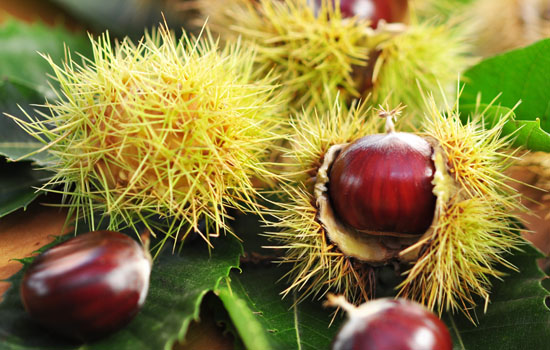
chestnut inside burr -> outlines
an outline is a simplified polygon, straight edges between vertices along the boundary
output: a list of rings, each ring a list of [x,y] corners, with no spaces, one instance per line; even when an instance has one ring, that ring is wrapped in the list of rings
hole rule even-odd
[[[406,22],[408,13],[408,0],[341,0],[338,2],[341,13],[344,18],[349,17],[357,17],[365,20],[369,20],[372,28],[376,28],[381,20],[389,23],[402,22]],[[317,11],[322,7],[323,0],[313,0],[314,9]],[[336,1],[333,1],[328,4],[336,5]]]
[[[373,134],[362,138],[345,148],[334,161],[330,170],[329,195],[334,211],[339,219],[358,230],[377,235],[389,235],[404,234],[421,235],[430,227],[434,215],[436,200],[433,190],[433,180],[435,168],[432,158],[433,150],[428,142],[416,135],[405,133]]]
[[[446,187],[452,187],[453,181],[448,178],[445,157],[436,141],[430,138],[424,138],[408,133],[396,133],[391,120],[387,118],[386,129],[387,133],[367,136],[351,144],[341,144],[330,147],[325,154],[323,162],[317,172],[314,193],[318,210],[317,218],[323,224],[327,237],[344,254],[375,266],[395,261],[404,263],[416,261],[421,248],[421,242],[433,231],[433,222],[437,219],[439,205],[449,199],[447,191],[441,191],[441,182],[445,182]],[[392,117],[392,113],[381,115],[381,117]],[[362,186],[368,187],[363,191]],[[368,155],[371,151],[375,155]],[[344,173],[351,170],[350,174]]]

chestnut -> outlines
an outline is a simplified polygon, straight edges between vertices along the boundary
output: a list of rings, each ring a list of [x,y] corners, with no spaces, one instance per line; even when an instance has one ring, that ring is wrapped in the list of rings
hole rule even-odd
[[[435,172],[435,167],[432,157],[434,152],[430,143],[421,137],[410,133],[395,132],[392,123],[386,134],[376,134],[363,137],[345,147],[332,163],[329,175],[329,196],[333,209],[340,220],[358,230],[374,234],[412,234],[416,235],[423,234],[430,226],[433,220],[436,203],[436,197],[433,192],[434,185],[432,183]]]
[[[96,340],[121,328],[134,318],[144,303],[147,295],[151,268],[151,259],[147,250],[133,239],[121,233],[109,231],[95,231],[77,236],[49,249],[36,257],[24,274],[20,289],[20,293],[23,304],[31,318],[50,330],[62,335],[82,341]]]
[[[434,314],[419,304],[405,299],[379,299],[362,304],[356,308],[343,300],[331,301],[335,304],[341,306],[348,311],[348,320],[339,331],[332,344],[332,350],[452,350],[452,342],[450,334],[444,323]]]
[[[373,28],[377,27],[379,21],[383,20],[387,22],[402,22],[407,12],[408,2],[407,0],[339,0],[339,4],[341,13],[344,18],[357,16],[359,18],[366,20],[370,20]],[[325,0],[315,0],[315,8],[317,11]],[[332,0],[332,3],[336,4],[338,0]]]

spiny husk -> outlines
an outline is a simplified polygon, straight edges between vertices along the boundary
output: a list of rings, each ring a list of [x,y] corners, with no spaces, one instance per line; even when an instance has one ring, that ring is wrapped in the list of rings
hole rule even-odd
[[[400,286],[400,294],[419,301],[440,312],[461,310],[470,318],[469,309],[476,305],[474,296],[481,296],[488,305],[492,277],[500,278],[505,275],[496,266],[515,269],[504,257],[523,243],[518,231],[512,223],[515,218],[513,212],[522,209],[518,195],[509,184],[511,180],[504,172],[512,163],[514,155],[506,151],[510,142],[509,138],[501,137],[502,128],[508,116],[502,116],[497,124],[490,128],[485,128],[482,112],[463,124],[457,111],[458,106],[447,106],[444,112],[440,112],[432,95],[425,99],[427,115],[423,128],[425,135],[437,140],[444,155],[449,176],[456,184],[453,190],[442,193],[451,187],[436,174],[434,191],[438,199],[435,222],[431,231],[409,250],[421,247],[418,259],[406,273],[406,277]]]
[[[411,8],[415,15],[424,20],[436,20],[442,22],[446,21],[452,18],[454,19],[459,13],[463,13],[467,11],[468,7],[473,0],[463,1],[465,0],[410,0],[409,3]]]
[[[225,1],[212,1],[205,10],[210,17],[211,26],[217,29],[221,36],[229,41],[240,35],[246,44],[255,46],[258,52],[256,57],[259,69],[265,72],[273,71],[279,79],[281,86],[292,102],[291,107],[298,111],[305,109],[311,112],[314,106],[318,111],[330,110],[333,100],[329,98],[339,95],[343,100],[359,96],[352,74],[355,66],[365,66],[368,58],[368,49],[364,46],[366,22],[358,19],[343,19],[341,13],[326,1],[317,14],[307,0],[287,0],[283,1],[261,0],[256,2],[248,0],[238,0],[230,4]]]
[[[163,231],[167,237],[184,236],[195,229],[206,240],[224,230],[231,232],[226,222],[229,208],[259,210],[254,201],[258,190],[252,185],[252,177],[267,181],[274,176],[267,170],[265,161],[271,144],[278,137],[275,132],[280,105],[269,76],[252,83],[254,52],[237,44],[220,51],[208,32],[200,40],[183,35],[178,41],[166,28],[162,27],[135,44],[128,40],[112,46],[107,33],[92,42],[94,57],[79,64],[72,60],[69,53],[67,61],[60,67],[47,57],[59,83],[58,102],[47,104],[49,112],[20,125],[44,143],[52,159],[48,168],[57,174],[44,188],[49,189],[62,184],[62,194],[67,197],[71,215],[87,218],[92,227],[97,226],[93,214],[107,214],[110,219],[109,228],[115,230],[142,222],[154,233]],[[206,219],[208,229],[200,232],[198,223]]]
[[[461,26],[455,26],[430,22],[421,23],[414,21],[403,32],[377,44],[371,50],[379,52],[374,67],[371,92],[375,106],[385,100],[391,105],[403,104],[407,106],[407,113],[416,115],[416,119],[421,120],[423,113],[423,100],[419,91],[438,91],[440,86],[444,87],[442,97],[455,95],[456,80],[459,74],[476,61],[470,56],[471,46],[466,39],[465,32]],[[375,43],[377,39],[375,35],[368,40]],[[444,100],[438,97],[437,101],[441,106]]]
[[[219,34],[226,40],[230,38],[235,39],[237,35],[228,28],[236,22],[231,17],[235,12],[242,11],[246,11],[248,6],[254,6],[257,4],[257,0],[212,0],[208,1],[200,0],[190,0],[194,5],[194,7],[200,12],[200,17],[197,21],[197,24],[203,24],[206,20],[210,29],[214,32]]]
[[[431,22],[420,23],[414,19],[410,25],[379,23],[376,31],[369,27],[369,22],[355,18],[342,18],[338,5],[334,6],[331,1],[325,1],[317,14],[307,0],[287,0],[283,1],[261,0],[239,0],[231,4],[218,0],[204,5],[206,14],[211,14],[213,27],[229,42],[238,36],[242,37],[245,44],[256,46],[258,50],[257,61],[259,69],[265,72],[273,70],[278,77],[282,89],[292,101],[291,106],[297,111],[304,109],[309,112],[314,108],[321,113],[330,110],[333,96],[340,96],[342,103],[348,103],[354,98],[372,95],[371,101],[375,107],[390,95],[389,102],[394,104],[403,103],[409,107],[409,113],[421,114],[422,99],[417,88],[417,80],[426,91],[438,90],[438,84],[444,85],[448,94],[453,94],[457,76],[474,61],[467,55],[471,50],[465,39],[463,27]]]
[[[268,224],[276,229],[267,236],[281,244],[274,247],[287,250],[282,262],[294,265],[287,277],[291,285],[282,293],[287,294],[295,290],[300,291],[300,300],[309,296],[322,297],[328,290],[343,294],[347,299],[359,302],[371,296],[374,280],[373,269],[369,266],[349,260],[332,242],[328,241],[324,228],[317,218],[318,210],[315,201],[313,188],[317,171],[321,165],[325,154],[332,145],[350,142],[362,136],[382,131],[383,124],[379,118],[373,118],[370,108],[370,102],[355,103],[349,110],[336,103],[330,112],[308,114],[303,112],[291,120],[293,131],[292,143],[286,155],[287,172],[284,176],[287,180],[276,190],[282,198],[279,209],[274,212],[277,221]]]
[[[470,316],[469,311],[475,304],[474,296],[478,295],[488,301],[490,292],[490,278],[505,275],[498,268],[515,268],[505,260],[505,255],[520,245],[522,240],[511,222],[514,218],[511,212],[521,208],[516,192],[507,184],[508,178],[503,173],[515,156],[506,152],[510,140],[500,136],[506,116],[492,128],[485,128],[481,112],[464,125],[460,120],[457,106],[451,106],[440,112],[435,97],[425,97],[425,116],[422,136],[435,140],[438,145],[434,190],[438,201],[433,225],[418,241],[400,253],[405,258],[400,260],[405,265],[404,282],[398,287],[400,295],[419,301],[440,312],[447,310],[459,310]],[[314,177],[329,147],[336,144],[345,144],[366,135],[382,131],[381,125],[369,113],[366,102],[346,112],[340,108],[321,116],[298,115],[293,121],[295,132],[293,148],[288,154],[289,164],[295,164],[296,170],[285,175],[289,182],[278,191],[286,199],[275,215],[278,219],[274,225],[278,230],[268,235],[281,243],[279,248],[287,250],[283,262],[294,265],[288,276],[291,285],[284,292],[298,291],[302,298],[309,296],[322,296],[329,291],[344,294],[346,298],[358,303],[373,296],[375,266],[350,258],[328,239],[326,229],[320,222],[318,208],[313,195]],[[418,257],[409,264],[411,253]]]

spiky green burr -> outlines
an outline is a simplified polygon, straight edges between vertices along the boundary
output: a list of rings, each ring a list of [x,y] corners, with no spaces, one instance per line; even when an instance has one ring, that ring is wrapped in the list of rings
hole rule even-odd
[[[94,57],[78,65],[70,56],[60,67],[46,57],[51,64],[60,87],[57,101],[46,105],[50,111],[19,125],[43,142],[50,156],[48,168],[56,174],[44,188],[63,193],[71,216],[87,218],[93,229],[97,225],[96,214],[108,216],[109,229],[116,230],[142,223],[154,234],[164,232],[166,240],[171,237],[182,239],[194,230],[208,242],[223,231],[232,232],[227,223],[230,208],[259,211],[256,201],[258,190],[253,181],[269,182],[276,176],[268,170],[267,163],[271,145],[279,138],[276,132],[281,105],[269,76],[253,81],[254,50],[232,44],[221,51],[207,31],[198,40],[184,35],[179,39],[162,26],[136,44],[127,39],[113,45],[106,34],[92,41]],[[199,229],[200,220],[206,220],[206,229]]]
[[[254,46],[257,51],[256,61],[258,69],[264,72],[273,72],[281,84],[281,90],[291,99],[291,107],[297,110],[329,109],[335,97],[340,93],[344,99],[361,95],[353,79],[354,66],[366,66],[368,58],[368,48],[364,46],[366,22],[358,19],[343,18],[341,13],[332,6],[323,6],[317,14],[308,0],[294,0],[276,1],[266,0],[252,1],[248,0],[230,1],[217,0],[203,5],[203,13],[209,17],[212,25],[226,41],[230,42],[241,36],[244,45]]]
[[[415,114],[419,121],[409,120],[417,126],[421,123],[424,107],[424,102],[420,91],[442,91],[436,97],[437,104],[442,107],[445,98],[451,98],[455,94],[456,81],[460,73],[476,61],[469,53],[472,47],[466,38],[463,27],[433,22],[420,22],[414,19],[410,25],[403,28],[400,32],[385,39],[383,33],[371,35],[368,40],[368,44],[371,49],[371,55],[376,55],[376,60],[373,64],[373,72],[370,83],[371,87],[366,92],[371,93],[374,107],[386,102],[392,105],[405,104],[409,114]]]
[[[469,57],[470,47],[464,38],[463,28],[431,21],[420,22],[416,17],[411,18],[408,24],[379,22],[377,29],[370,28],[368,20],[362,20],[356,17],[345,18],[333,1],[323,1],[317,12],[308,0],[260,1],[242,0],[235,1],[217,0],[201,4],[203,13],[211,19],[210,23],[228,43],[240,37],[244,44],[257,48],[256,64],[259,71],[273,72],[281,84],[281,91],[288,96],[295,111],[329,111],[336,96],[345,104],[349,104],[353,99],[374,96],[370,100],[373,106],[386,101],[396,105],[400,103],[406,104],[410,113],[421,114],[422,98],[418,92],[417,83],[428,91],[437,90],[441,84],[446,94],[453,95],[457,76],[474,61]]]
[[[293,266],[287,276],[290,284],[285,293],[296,291],[302,298],[310,296],[322,297],[328,291],[343,294],[348,299],[358,303],[374,296],[376,269],[382,265],[398,263],[404,272],[403,281],[398,287],[398,294],[416,300],[438,311],[459,310],[467,314],[478,296],[488,302],[491,288],[490,277],[503,277],[502,267],[515,269],[504,257],[523,243],[518,231],[511,223],[516,218],[511,213],[522,208],[517,194],[509,185],[504,171],[511,163],[514,157],[508,150],[510,139],[500,137],[506,116],[492,128],[486,128],[483,123],[483,111],[462,124],[456,105],[440,110],[434,96],[424,96],[424,116],[419,134],[432,145],[435,170],[433,177],[433,193],[437,199],[432,224],[422,234],[367,234],[343,223],[330,207],[331,200],[327,190],[331,185],[329,171],[332,159],[351,142],[364,136],[380,132],[383,127],[364,103],[348,110],[337,108],[323,116],[299,114],[293,121],[296,136],[287,156],[291,167],[286,175],[288,181],[279,191],[285,198],[277,213],[276,229],[270,236],[286,254],[282,261]]]

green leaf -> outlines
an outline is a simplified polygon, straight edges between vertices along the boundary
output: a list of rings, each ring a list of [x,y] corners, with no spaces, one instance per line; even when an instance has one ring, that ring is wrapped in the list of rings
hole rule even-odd
[[[19,107],[23,108],[29,115],[33,115],[30,105],[36,103],[42,103],[44,99],[43,95],[36,90],[30,87],[8,79],[2,79],[0,82],[0,154],[5,156],[12,160],[17,160],[43,147],[43,144],[35,138],[29,135],[15,123],[16,122],[4,114],[8,114],[20,118],[26,118]],[[25,159],[34,161],[42,165],[46,163],[47,157],[47,152],[41,152],[25,158]]]
[[[77,52],[88,57],[91,53],[91,46],[88,38],[83,34],[72,34],[61,26],[49,27],[40,23],[29,24],[12,19],[3,23],[0,28],[0,78],[10,80],[34,89],[44,96],[51,99],[55,98],[48,83],[47,74],[53,73],[48,62],[38,54],[42,53],[50,55],[55,63],[61,63],[65,56],[65,46],[69,47],[72,52]]]
[[[38,52],[50,55],[54,62],[61,63],[65,56],[65,46],[76,52],[85,56],[91,56],[91,46],[88,38],[83,34],[72,34],[61,26],[51,27],[38,23],[30,24],[11,19],[0,25],[0,91],[0,154],[12,159],[18,159],[44,146],[39,141],[28,135],[12,120],[3,114],[8,114],[25,119],[19,106],[31,115],[35,116],[32,105],[43,104],[46,99],[55,99],[55,95],[48,83],[48,75],[53,72],[48,62]],[[27,158],[42,164],[47,160],[44,152]]]
[[[285,285],[279,281],[283,269],[274,265],[261,267],[253,266],[242,266],[242,273],[232,272],[230,279],[223,282],[216,292],[225,306],[247,349],[259,349],[268,350],[279,349],[284,350],[289,349],[316,350],[329,349],[332,339],[338,330],[341,318],[337,317],[334,323],[330,325],[332,318],[331,313],[335,310],[323,308],[321,301],[312,301],[306,300],[294,306],[296,300],[290,295],[281,301],[280,291]]]
[[[44,98],[39,92],[25,85],[6,79],[0,79],[0,154],[12,160],[20,159],[41,148],[43,144],[20,128],[13,120],[2,113],[6,113],[14,116],[22,113],[17,104],[31,113],[29,104],[42,102]],[[51,175],[49,172],[38,170],[32,166],[30,162],[12,163],[6,163],[5,157],[0,157],[0,217],[1,217],[21,208],[25,208],[42,193],[35,189],[42,186]],[[47,152],[41,152],[25,158],[41,165],[47,164]]]
[[[42,193],[36,189],[45,183],[50,178],[51,173],[44,171],[33,169],[30,162],[7,163],[5,159],[0,159],[0,218],[21,208],[25,208]]]
[[[510,108],[502,106],[482,104],[477,105],[471,104],[460,106],[461,117],[462,121],[466,122],[469,116],[476,114],[479,111],[485,111],[484,115],[488,125],[493,125],[504,116],[509,115],[509,120],[503,125],[503,135],[512,135],[516,147],[524,146],[532,150],[550,152],[550,134],[541,129],[540,122],[538,119],[533,121],[527,120],[517,120],[514,111]]]
[[[518,138],[518,142],[522,139],[526,140],[525,146],[532,150],[539,150],[548,151],[550,143],[550,78],[550,39],[546,39],[530,46],[487,59],[467,71],[464,76],[465,85],[460,100],[461,106],[475,105],[480,93],[480,104],[489,104],[498,96],[497,104],[504,107],[513,108],[521,100],[520,105],[514,110],[516,119],[508,124],[505,132],[508,134],[522,127],[521,133],[530,137]]]
[[[339,327],[336,323],[341,322],[341,317],[337,317],[335,324],[328,328],[331,317],[328,310],[324,309],[319,301],[306,301],[293,308],[292,294],[281,302],[279,292],[285,287],[285,283],[278,281],[285,269],[277,266],[265,266],[242,264],[242,273],[233,272],[229,281],[226,280],[217,293],[221,299],[248,349],[264,348],[269,349],[313,349],[328,349],[332,339]],[[544,256],[530,245],[525,245],[508,258],[521,272],[510,271],[503,281],[493,281],[491,300],[486,315],[483,310],[483,301],[479,301],[481,306],[472,311],[479,325],[474,325],[461,314],[451,315],[444,315],[444,320],[451,331],[456,349],[474,350],[545,349],[550,342],[550,334],[547,330],[550,320],[550,311],[545,305],[545,300],[549,293],[541,284],[545,274],[538,268],[537,260]],[[400,281],[391,267],[379,270],[379,284],[387,284],[385,292],[379,289],[377,295],[391,296],[396,294],[394,288]],[[257,252],[257,247],[261,245],[261,236],[245,237],[245,245]],[[239,219],[239,224],[252,218]],[[268,242],[263,241],[263,245],[273,245]],[[262,254],[268,254],[268,250],[263,249]],[[298,315],[296,323],[294,315]],[[300,335],[299,342],[296,334]],[[247,227],[254,227],[249,223]]]
[[[525,245],[522,252],[515,254],[508,259],[521,271],[517,273],[513,272],[502,281],[495,282],[492,290],[491,301],[484,315],[482,305],[474,310],[478,323],[477,327],[461,315],[446,315],[445,320],[450,329],[453,338],[455,350],[493,350],[532,349],[547,349],[550,342],[550,333],[548,329],[550,322],[550,310],[544,305],[549,293],[542,285],[540,281],[547,276],[538,268],[537,260],[544,256],[530,245]]]
[[[294,295],[288,295],[283,299],[280,293],[286,286],[286,280],[280,280],[287,271],[288,266],[280,266],[273,263],[277,258],[277,254],[284,251],[261,248],[274,245],[263,235],[265,229],[258,217],[251,215],[236,215],[236,220],[232,225],[237,232],[242,232],[243,244],[246,256],[241,263],[241,272],[233,271],[229,279],[225,279],[216,293],[222,301],[234,325],[247,349],[278,350],[298,349],[305,350],[316,350],[329,349],[333,337],[339,328],[343,315],[338,316],[331,325],[334,309],[327,309],[322,306],[322,300],[305,300],[296,305]],[[271,205],[265,201],[266,206]]]
[[[185,246],[180,254],[174,254],[168,249],[155,261],[151,277],[150,288],[146,303],[136,318],[126,327],[109,337],[91,344],[75,344],[51,334],[33,323],[24,310],[18,295],[18,287],[23,275],[21,271],[8,281],[13,284],[0,305],[0,342],[3,350],[28,350],[32,349],[67,350],[79,349],[130,350],[171,349],[174,342],[184,338],[191,320],[198,318],[200,302],[208,291],[216,289],[223,278],[228,276],[231,269],[238,266],[242,248],[240,244],[234,237],[222,237],[214,243],[216,247],[210,253],[201,240]]]

